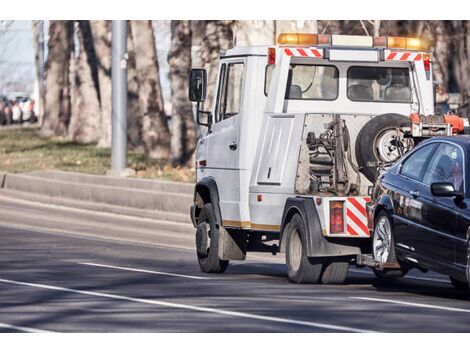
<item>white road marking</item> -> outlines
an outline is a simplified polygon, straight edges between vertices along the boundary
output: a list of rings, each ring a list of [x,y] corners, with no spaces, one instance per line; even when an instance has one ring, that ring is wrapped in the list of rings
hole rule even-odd
[[[66,292],[84,295],[134,302],[158,306],[188,310],[209,313],[226,316],[238,317],[252,319],[256,320],[290,324],[308,327],[349,332],[376,332],[378,331],[367,330],[346,326],[320,323],[308,321],[296,320],[270,316],[266,316],[227,310],[205,307],[169,302],[158,300],[144,299],[112,294],[82,290],[73,289],[62,287],[26,282],[17,281],[5,279],[0,279],[0,282],[4,283],[31,287],[50,290]]]
[[[187,275],[156,271],[141,269],[132,268],[128,267],[116,266],[101,264],[86,262],[77,262],[76,264],[98,267],[114,269],[129,271],[161,275],[167,276],[171,276],[185,278],[201,280],[210,280],[210,278],[206,277]]]
[[[458,312],[470,313],[470,309],[467,309],[450,307],[434,305],[418,303],[414,303],[412,302],[395,300],[366,297],[350,297],[348,298],[354,299],[379,302],[395,304],[407,306],[411,306],[421,308],[425,308],[441,310],[449,311]]]
[[[39,329],[32,328],[21,326],[14,325],[3,323],[0,322],[0,328],[3,328],[15,330],[23,332],[34,333],[52,333],[52,331],[50,331]]]
[[[437,278],[432,278],[422,277],[411,275],[407,275],[404,277],[400,279],[412,279],[425,281],[436,282],[445,283],[450,284],[450,280],[441,279]],[[371,276],[375,276],[373,273],[361,270],[355,269],[349,269],[350,272],[362,274]]]

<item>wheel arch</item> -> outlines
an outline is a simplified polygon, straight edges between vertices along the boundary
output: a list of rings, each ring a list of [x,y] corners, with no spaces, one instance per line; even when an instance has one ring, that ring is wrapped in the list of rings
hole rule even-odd
[[[336,243],[328,241],[323,235],[319,216],[314,203],[313,198],[307,197],[293,197],[287,199],[284,209],[281,225],[280,240],[280,249],[285,248],[283,237],[283,233],[286,226],[295,214],[299,213],[304,222],[307,234],[307,252],[309,257],[328,257],[349,256],[353,256],[361,253],[360,248],[356,246]]]
[[[389,194],[385,194],[383,195],[382,195],[377,199],[373,214],[373,226],[375,226],[375,222],[377,217],[380,212],[381,211],[385,211],[389,217],[392,222],[393,222],[393,215],[394,213],[393,202]]]
[[[194,226],[196,226],[198,217],[201,210],[204,204],[210,203],[212,207],[215,218],[216,224],[220,226],[222,223],[222,219],[220,207],[219,202],[219,196],[218,187],[216,182],[213,178],[209,177],[205,177],[196,183],[195,188],[193,201],[194,203],[191,207],[191,217]]]

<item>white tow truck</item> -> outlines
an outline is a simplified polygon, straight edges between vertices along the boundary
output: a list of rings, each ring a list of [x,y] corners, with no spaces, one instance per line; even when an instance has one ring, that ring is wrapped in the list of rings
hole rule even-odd
[[[321,283],[340,284],[345,281],[349,264],[372,265],[367,255],[371,253],[370,226],[366,208],[378,170],[396,160],[413,147],[414,139],[405,135],[411,130],[409,115],[418,116],[414,129],[423,134],[423,124],[418,117],[434,115],[434,91],[430,55],[418,38],[323,35],[300,33],[282,33],[276,46],[235,47],[222,53],[211,112],[200,111],[200,103],[206,99],[206,71],[194,68],[190,75],[189,99],[197,104],[197,122],[207,127],[207,131],[198,142],[196,157],[197,176],[191,217],[196,230],[197,256],[202,272],[223,273],[230,260],[244,260],[248,251],[285,252],[288,278],[295,283]]]

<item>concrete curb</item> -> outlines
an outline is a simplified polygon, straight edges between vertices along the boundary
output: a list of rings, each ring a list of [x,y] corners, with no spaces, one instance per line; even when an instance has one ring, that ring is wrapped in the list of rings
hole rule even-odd
[[[189,209],[186,214],[161,211],[157,210],[138,209],[101,203],[94,203],[71,199],[55,197],[51,197],[46,195],[36,194],[6,189],[0,189],[0,199],[3,197],[18,200],[43,204],[86,210],[109,213],[117,215],[123,215],[155,220],[161,220],[188,224],[192,225],[189,214]]]
[[[153,180],[123,179],[112,177],[60,172],[43,172],[41,173],[19,174],[7,173],[4,180],[4,189],[25,193],[37,194],[57,198],[63,198],[92,203],[98,203],[122,207],[185,214],[189,214],[189,209],[193,201],[191,184],[179,184],[175,182]]]
[[[24,175],[45,178],[51,180],[55,180],[76,183],[82,183],[98,185],[118,187],[169,193],[176,193],[193,194],[194,190],[194,184],[161,180],[144,179],[134,178],[128,178],[109,176],[95,175],[60,171],[36,171]]]

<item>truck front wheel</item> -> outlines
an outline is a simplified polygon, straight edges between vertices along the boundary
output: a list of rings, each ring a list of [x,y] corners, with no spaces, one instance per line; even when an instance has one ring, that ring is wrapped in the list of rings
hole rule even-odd
[[[283,236],[286,241],[286,263],[288,276],[290,281],[298,284],[309,283],[318,283],[320,280],[322,272],[322,263],[317,263],[307,255],[306,227],[302,218],[299,214],[295,214],[285,227]]]
[[[206,203],[200,211],[198,219],[198,225],[196,233],[196,239],[197,257],[201,270],[206,273],[223,273],[226,269],[229,263],[229,260],[220,260],[218,255],[219,239],[219,230],[216,225],[215,221],[215,217],[211,203]]]

